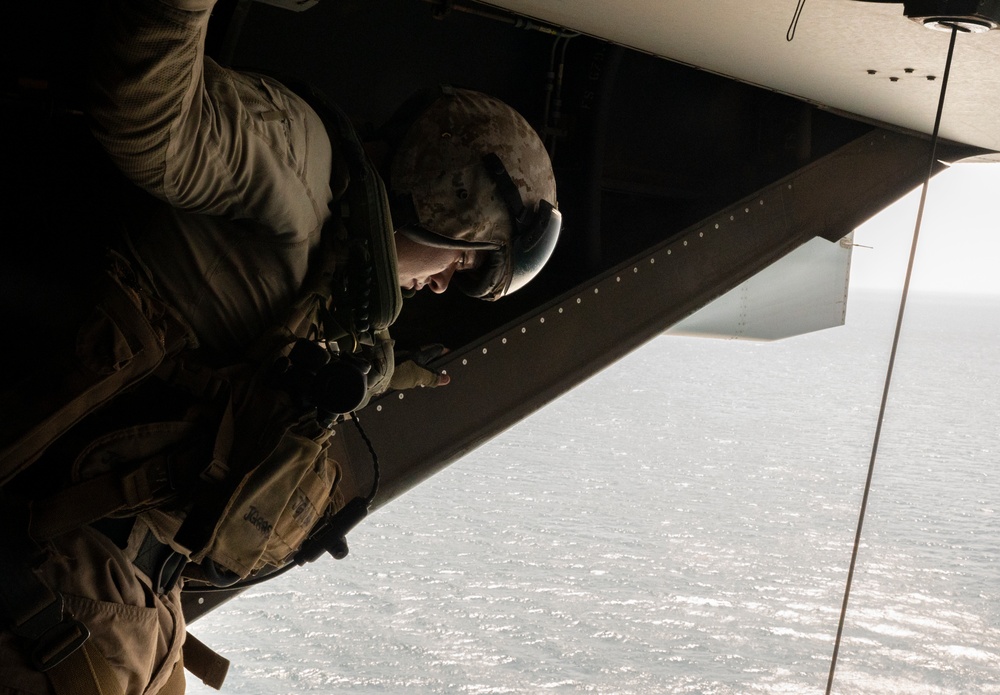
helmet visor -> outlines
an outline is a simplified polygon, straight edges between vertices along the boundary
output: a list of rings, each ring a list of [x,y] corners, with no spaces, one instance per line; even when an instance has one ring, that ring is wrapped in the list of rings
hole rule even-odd
[[[500,296],[516,292],[537,275],[550,258],[558,241],[562,220],[561,213],[545,200],[539,202],[535,223],[531,227],[514,239],[511,250],[512,258],[511,280]]]
[[[498,299],[521,288],[537,275],[552,255],[558,239],[561,227],[561,213],[546,201],[540,201],[535,218],[535,222],[516,237],[511,245],[492,251],[486,251],[486,258],[474,272],[455,274],[453,281],[468,296],[490,301]]]

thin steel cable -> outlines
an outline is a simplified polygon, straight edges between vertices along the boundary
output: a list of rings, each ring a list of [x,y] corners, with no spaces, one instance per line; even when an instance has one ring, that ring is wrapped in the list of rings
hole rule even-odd
[[[939,131],[958,27],[952,24],[951,36],[931,141],[931,149],[927,175],[923,184],[894,334],[885,380],[859,516],[835,643],[826,690],[827,695],[831,693],[842,637],[845,620],[867,506],[895,360],[919,236],[929,183],[934,172]]]
[[[791,42],[794,38],[799,20],[806,0],[799,0],[792,20],[786,33],[786,41]]]
[[[372,460],[373,472],[373,480],[372,487],[366,499],[367,506],[370,506],[377,495],[380,483],[380,465],[378,457],[372,442],[361,425],[360,420],[356,412],[351,412],[351,418],[358,432],[367,446]]]

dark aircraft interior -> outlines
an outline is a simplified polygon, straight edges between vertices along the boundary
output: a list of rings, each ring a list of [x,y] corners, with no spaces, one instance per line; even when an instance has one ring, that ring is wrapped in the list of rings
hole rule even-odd
[[[393,331],[399,350],[439,342],[452,350],[438,365],[464,373],[448,387],[406,397],[386,396],[367,419],[371,438],[385,461],[378,507],[815,236],[835,243],[868,217],[918,184],[927,173],[927,137],[861,121],[778,93],[466,0],[326,0],[283,7],[246,0],[221,0],[212,18],[207,53],[224,65],[285,76],[312,84],[349,114],[361,134],[373,133],[414,90],[445,84],[488,92],[517,108],[544,138],[553,160],[564,227],[552,261],[529,287],[497,303],[482,303],[457,293],[409,298]],[[96,19],[95,1],[22,2],[5,9],[1,159],[6,169],[0,264],[0,298],[7,333],[24,337],[4,345],[4,379],[17,378],[17,365],[64,339],[58,317],[84,310],[94,272],[142,196],[118,175],[89,135],[84,108],[89,27]],[[228,597],[221,595],[190,609],[193,618]],[[946,145],[943,159],[970,151]]]
[[[542,279],[509,300],[486,306],[457,294],[440,297],[417,296],[408,302],[394,335],[403,344],[439,342],[455,348],[466,344],[656,244],[663,243],[716,210],[817,159],[870,130],[869,126],[775,93],[555,27],[545,26],[482,4],[412,0],[326,0],[302,12],[257,2],[222,0],[214,13],[208,53],[223,64],[292,77],[315,85],[352,117],[362,134],[373,131],[416,89],[444,84],[479,90],[502,98],[523,113],[547,142],[556,168],[564,230],[554,258]],[[83,98],[90,3],[24,3],[7,27],[5,71],[5,157],[18,182],[6,192],[22,217],[4,233],[24,245],[60,246],[79,269],[81,258],[101,252],[100,236],[113,226],[105,200],[115,176],[88,139]]]

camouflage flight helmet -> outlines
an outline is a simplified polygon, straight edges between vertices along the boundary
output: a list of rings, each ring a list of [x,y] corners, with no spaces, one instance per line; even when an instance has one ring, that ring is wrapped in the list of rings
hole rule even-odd
[[[556,186],[549,155],[537,134],[520,114],[498,99],[473,91],[443,88],[423,100],[416,117],[400,139],[389,170],[395,228],[420,244],[441,248],[482,251],[485,257],[474,270],[453,275],[452,282],[468,295],[492,301],[520,289],[538,273],[551,256],[559,236],[562,218],[556,207]]]

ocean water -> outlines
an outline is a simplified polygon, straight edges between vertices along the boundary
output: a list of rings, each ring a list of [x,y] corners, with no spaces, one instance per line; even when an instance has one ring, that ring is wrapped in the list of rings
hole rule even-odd
[[[194,624],[190,631],[234,661],[224,693],[606,693],[818,693],[825,687],[895,319],[895,297],[864,295],[850,300],[847,326],[771,344],[661,337],[365,520],[349,537],[352,553],[340,563],[328,557],[251,591]],[[837,693],[1000,693],[1000,350],[1000,298],[910,297],[834,687]],[[215,692],[191,683],[190,693]]]

